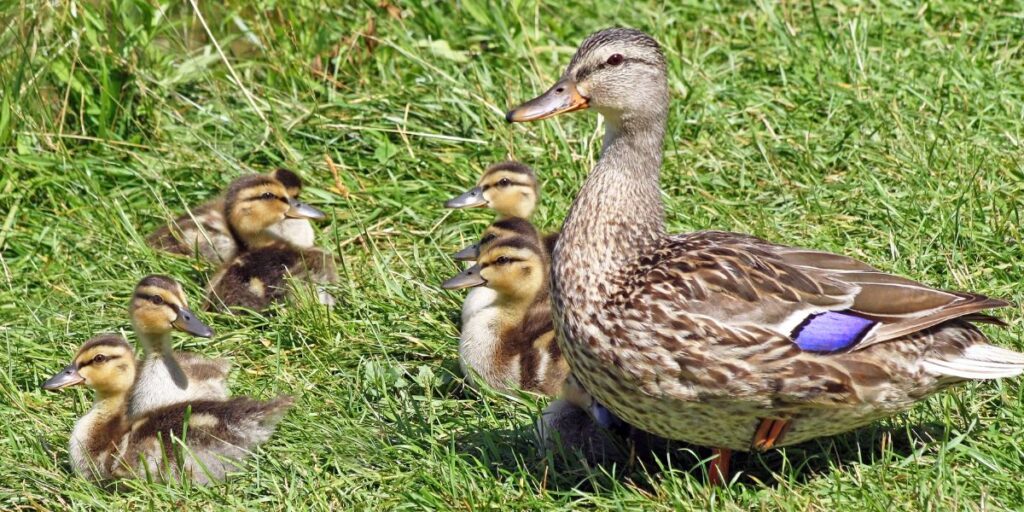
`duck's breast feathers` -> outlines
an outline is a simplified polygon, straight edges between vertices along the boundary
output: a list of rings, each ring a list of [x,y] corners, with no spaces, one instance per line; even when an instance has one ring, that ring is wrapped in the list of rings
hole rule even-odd
[[[790,337],[801,349],[826,352],[861,349],[873,344],[898,338],[958,318],[977,320],[979,311],[1005,306],[1006,302],[976,294],[938,290],[908,279],[882,272],[855,259],[840,255],[773,244],[751,236],[721,232],[699,232],[666,238],[660,247],[643,257],[620,276],[620,282],[632,283],[610,299],[628,307],[647,309],[656,324],[668,320],[668,316],[700,316],[725,328],[768,330]]]

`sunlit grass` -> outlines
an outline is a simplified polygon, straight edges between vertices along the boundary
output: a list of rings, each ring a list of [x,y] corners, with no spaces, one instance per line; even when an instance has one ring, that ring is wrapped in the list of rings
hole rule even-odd
[[[692,3],[677,7],[621,2],[515,2],[511,9],[477,2],[386,4],[257,1],[253,7],[199,2],[210,35],[188,2],[32,2],[7,7],[0,27],[0,341],[7,353],[0,375],[0,507],[11,508],[172,508],[539,509],[598,508],[854,510],[1015,508],[1024,505],[1021,388],[1018,382],[967,386],[927,401],[909,413],[855,433],[735,461],[739,482],[728,489],[706,488],[695,454],[681,452],[646,468],[592,467],[539,453],[531,429],[542,402],[509,399],[465,389],[457,372],[456,343],[459,296],[436,285],[459,268],[447,255],[474,239],[490,218],[486,212],[443,211],[442,201],[471,184],[486,165],[512,156],[535,166],[544,183],[538,225],[556,229],[601,143],[595,115],[580,115],[527,126],[507,126],[501,112],[546,87],[558,76],[578,42],[594,29],[619,23],[645,29],[662,41],[669,60],[673,102],[662,182],[672,230],[730,229],[788,243],[844,252],[936,286],[978,291],[1021,303],[1024,100],[1024,29],[1019,10],[954,1],[882,7],[791,3]],[[142,238],[166,217],[213,195],[237,175],[282,165],[296,169],[308,180],[307,200],[330,213],[319,240],[339,258],[338,308],[328,315],[307,301],[265,317],[205,316],[219,334],[214,340],[177,338],[179,347],[233,360],[232,390],[261,397],[291,392],[299,402],[239,476],[210,488],[128,483],[112,494],[71,475],[65,449],[72,423],[90,404],[86,393],[44,394],[37,385],[68,362],[78,344],[97,332],[129,329],[125,308],[133,285],[142,275],[158,272],[177,276],[197,304],[213,268],[147,250]],[[997,343],[1023,348],[1020,310],[1001,311],[1011,328],[989,331]],[[338,165],[337,184],[326,159]]]

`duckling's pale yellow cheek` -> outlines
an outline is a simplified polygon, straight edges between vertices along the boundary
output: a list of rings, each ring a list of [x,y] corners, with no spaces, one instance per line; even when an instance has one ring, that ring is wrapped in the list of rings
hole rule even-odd
[[[146,309],[136,311],[134,320],[137,328],[143,332],[154,333],[165,332],[171,330],[174,319],[169,311]]]

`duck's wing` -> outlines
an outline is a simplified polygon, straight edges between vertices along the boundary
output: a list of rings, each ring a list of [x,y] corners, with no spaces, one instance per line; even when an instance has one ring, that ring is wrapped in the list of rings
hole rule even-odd
[[[1004,301],[978,294],[935,289],[911,280],[883,272],[853,258],[825,252],[779,245],[746,235],[711,231],[670,237],[636,269],[642,276],[639,296],[669,311],[705,317],[725,328],[751,327],[776,332],[788,337],[802,350],[823,353],[860,350],[875,344],[899,338],[957,318],[969,320],[991,320],[978,312],[1007,305]]]

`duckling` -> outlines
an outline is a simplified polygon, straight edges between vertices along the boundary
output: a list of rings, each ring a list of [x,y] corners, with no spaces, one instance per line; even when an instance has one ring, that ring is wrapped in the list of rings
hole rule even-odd
[[[476,375],[497,391],[507,391],[514,388],[556,396],[568,374],[568,367],[554,338],[547,279],[548,263],[538,233],[523,219],[505,219],[515,224],[514,235],[494,239],[484,245],[477,263],[444,283],[443,288],[450,289],[484,286],[494,291],[494,300],[471,314],[462,325],[459,350],[462,369],[467,376]]]
[[[259,311],[287,297],[288,288],[286,280],[290,277],[308,281],[318,286],[317,293],[321,302],[332,306],[335,300],[319,286],[336,281],[336,272],[333,259],[330,254],[317,248],[299,248],[278,239],[269,229],[288,218],[313,219],[325,218],[323,212],[290,198],[281,182],[268,176],[252,175],[237,179],[231,184],[225,197],[224,214],[238,249],[237,255],[219,270],[212,279],[206,307],[244,308]]]
[[[146,237],[148,245],[156,249],[176,254],[187,255],[197,254],[211,263],[220,264],[230,260],[235,254],[237,247],[224,219],[224,195],[220,194],[215,198],[195,208],[173,220],[170,224],[161,227]],[[289,219],[273,227],[268,231],[272,235],[297,247],[308,248],[314,246],[315,233],[309,219]],[[289,198],[297,199],[302,189],[302,181],[293,171],[279,167],[268,175],[285,185]]]
[[[238,468],[240,462],[258,445],[269,439],[277,424],[294,402],[290,396],[280,396],[270,401],[259,401],[244,396],[225,400],[205,400],[174,403],[132,418],[127,412],[130,391],[136,379],[136,364],[131,346],[120,335],[106,334],[90,339],[79,349],[72,363],[44,383],[43,389],[55,391],[82,384],[95,391],[94,406],[77,421],[71,435],[69,451],[73,469],[80,476],[95,481],[128,478],[153,478],[159,481],[177,481],[187,479],[202,485],[223,478],[225,474]]]
[[[539,182],[533,169],[523,163],[512,161],[506,161],[489,166],[479,180],[476,186],[460,195],[447,201],[444,207],[454,208],[489,207],[497,212],[497,221],[512,218],[529,219],[535,210],[540,196]],[[479,245],[475,244],[458,251],[456,258],[465,261],[474,261],[479,250]],[[558,232],[542,236],[544,248],[549,255],[558,239]]]
[[[529,222],[521,218],[510,217],[495,221],[486,229],[478,242],[463,249],[453,255],[453,259],[460,261],[474,261],[478,258],[481,246],[486,245],[498,238],[508,236],[520,236],[532,237],[536,236],[537,231]],[[462,325],[466,325],[471,317],[483,308],[493,303],[497,296],[497,291],[485,286],[477,286],[470,289],[463,303],[461,318]]]
[[[214,332],[196,317],[188,307],[186,296],[180,284],[168,276],[150,274],[137,283],[130,303],[129,311],[133,327],[143,351],[137,382],[132,391],[127,414],[133,417],[169,404],[198,399],[223,399],[228,396],[227,379],[230,363],[223,359],[212,359],[188,352],[172,351],[172,330],[178,330],[200,337],[211,338]]]

